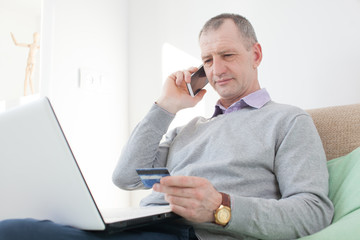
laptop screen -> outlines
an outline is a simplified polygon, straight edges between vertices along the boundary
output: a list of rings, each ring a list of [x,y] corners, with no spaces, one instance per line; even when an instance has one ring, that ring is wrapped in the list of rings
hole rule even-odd
[[[86,230],[105,230],[105,224],[93,199],[64,135],[49,101],[46,97],[25,105],[21,106],[0,114],[0,190],[1,194],[0,203],[0,220],[14,218],[33,218],[41,220],[45,219]]]

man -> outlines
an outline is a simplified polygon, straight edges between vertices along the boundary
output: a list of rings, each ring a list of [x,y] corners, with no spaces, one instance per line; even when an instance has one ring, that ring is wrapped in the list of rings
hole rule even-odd
[[[155,205],[170,204],[172,210],[183,218],[166,226],[168,235],[158,236],[143,235],[143,228],[130,238],[126,232],[111,236],[90,234],[79,230],[50,225],[51,231],[70,239],[135,239],[141,236],[145,239],[169,239],[183,233],[188,235],[187,239],[193,239],[192,228],[198,239],[292,239],[319,231],[330,223],[333,215],[333,206],[327,196],[328,190],[328,175],[325,156],[320,139],[309,115],[297,108],[275,103],[271,100],[265,89],[261,89],[258,81],[257,70],[262,58],[261,46],[257,41],[253,28],[246,19],[238,15],[222,14],[208,21],[200,33],[199,39],[204,69],[211,85],[220,96],[213,118],[208,119],[201,117],[195,118],[186,125],[167,132],[170,124],[179,110],[197,105],[207,91],[202,90],[194,97],[189,96],[185,84],[190,82],[190,75],[198,69],[194,68],[174,73],[167,79],[160,97],[142,121],[136,127],[123,151],[113,175],[113,182],[121,188],[131,190],[144,187],[134,169],[150,167],[167,167],[173,176],[162,178],[160,184],[155,184],[152,193],[142,201],[142,205]],[[8,233],[22,225],[17,222],[7,222],[0,225],[0,239],[2,230]],[[157,234],[162,234],[165,228],[155,226]],[[41,224],[31,223],[31,229],[40,228]]]
[[[169,132],[163,142],[159,143],[178,110],[196,105],[202,98],[206,91],[202,90],[193,99],[187,92],[185,84],[190,82],[190,75],[196,68],[174,73],[166,81],[161,96],[142,122],[137,126],[124,149],[113,177],[114,183],[121,188],[132,190],[141,187],[141,182],[136,173],[135,168],[158,167],[167,167],[173,176],[164,178],[153,187],[154,193],[142,200],[142,205],[165,204],[169,203],[173,211],[191,223],[200,239],[239,239],[252,237],[266,239],[293,239],[319,231],[330,223],[333,215],[333,206],[327,196],[328,190],[328,176],[325,157],[321,142],[310,116],[298,108],[274,103],[265,90],[260,88],[257,69],[262,59],[262,51],[251,25],[245,18],[237,15],[223,14],[208,21],[200,33],[199,39],[202,59],[205,71],[211,85],[220,96],[214,116],[210,119],[199,117],[194,119],[186,125]],[[231,218],[217,224],[214,214],[225,201],[230,201]]]

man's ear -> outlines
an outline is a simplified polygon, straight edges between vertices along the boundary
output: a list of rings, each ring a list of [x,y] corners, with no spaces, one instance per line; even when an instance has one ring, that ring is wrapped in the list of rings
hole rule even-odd
[[[260,65],[262,58],[262,49],[260,44],[259,43],[255,43],[252,48],[253,48],[254,60],[254,61],[253,65],[254,69],[258,67]]]

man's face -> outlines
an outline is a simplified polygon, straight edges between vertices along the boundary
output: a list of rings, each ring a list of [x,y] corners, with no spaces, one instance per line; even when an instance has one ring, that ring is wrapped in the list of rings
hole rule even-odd
[[[238,29],[232,20],[227,19],[217,30],[209,30],[201,35],[200,40],[201,55],[204,65],[205,71],[211,85],[220,96],[221,102],[226,108],[243,97],[259,89],[260,89],[257,77],[257,66],[260,64],[262,56],[260,45],[257,43],[247,49],[244,41]]]

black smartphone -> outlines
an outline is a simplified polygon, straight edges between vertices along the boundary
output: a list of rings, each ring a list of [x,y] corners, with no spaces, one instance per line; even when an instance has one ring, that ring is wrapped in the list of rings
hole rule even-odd
[[[197,71],[191,75],[191,83],[187,83],[187,88],[189,93],[193,98],[208,82],[208,80],[205,73],[203,65],[201,65]]]

